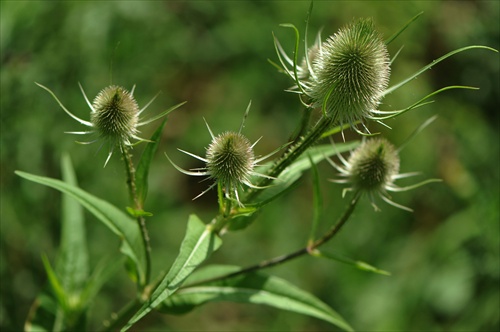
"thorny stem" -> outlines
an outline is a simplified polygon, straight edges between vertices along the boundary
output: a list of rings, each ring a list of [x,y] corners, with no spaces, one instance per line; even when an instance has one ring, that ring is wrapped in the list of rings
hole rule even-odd
[[[232,273],[210,279],[204,280],[190,284],[181,288],[187,288],[202,284],[227,279],[259,270],[275,266],[312,252],[333,238],[341,229],[346,223],[352,214],[358,202],[361,195],[360,191],[355,192],[351,201],[340,218],[337,221],[322,237],[305,247],[290,253],[267,260]]]
[[[138,197],[137,192],[135,180],[135,168],[133,164],[132,157],[128,147],[123,144],[120,147],[124,161],[126,174],[127,178],[127,184],[129,192],[130,199],[132,202],[135,210],[142,210],[143,208]],[[150,256],[151,250],[149,237],[144,216],[137,216],[136,218],[138,225],[140,229],[141,235],[145,250],[146,267],[144,285],[147,285],[149,282],[151,271],[151,260]]]
[[[271,168],[267,174],[269,177],[262,178],[256,186],[259,187],[266,187],[274,180],[271,178],[276,178],[289,166],[309,148],[319,140],[324,132],[335,122],[335,118],[323,116],[303,139],[298,138],[298,143],[297,143],[289,148],[281,159]],[[243,199],[244,203],[249,202],[260,194],[262,191],[251,188]]]
[[[305,135],[308,127],[309,127],[309,124],[312,112],[312,109],[308,107],[303,110],[299,125],[298,126],[294,133],[290,138],[289,141],[291,143],[292,147],[300,138],[301,137]]]

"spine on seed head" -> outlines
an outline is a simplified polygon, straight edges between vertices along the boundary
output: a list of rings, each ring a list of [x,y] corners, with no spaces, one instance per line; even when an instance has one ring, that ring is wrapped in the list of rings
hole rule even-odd
[[[112,85],[105,88],[97,95],[93,102],[93,111],[91,114],[91,122],[99,135],[103,138],[113,141],[119,141],[129,144],[129,138],[134,137],[137,133],[137,128],[139,113],[139,108],[135,99],[131,93],[125,89],[119,86]]]
[[[348,123],[352,124],[357,121],[369,116],[371,111],[377,108],[381,98],[382,93],[387,87],[390,75],[389,58],[386,46],[380,35],[375,29],[374,24],[371,19],[360,19],[350,24],[325,41],[321,46],[321,51],[313,58],[312,67],[315,75],[311,79],[307,93],[312,99],[315,107],[324,107],[325,115],[336,119],[336,122],[341,124]]]
[[[240,133],[230,132],[226,132],[216,137],[215,137],[207,149],[206,160],[207,158],[207,168],[210,176],[225,185],[233,185],[243,183],[248,180],[253,169],[255,160],[252,145],[248,139]]]
[[[400,160],[397,152],[394,146],[384,138],[375,138],[364,142],[353,152],[348,161],[349,182],[353,184],[353,189],[357,189],[372,192],[378,192],[383,191],[388,186],[392,184],[394,177],[399,171],[399,166]]]

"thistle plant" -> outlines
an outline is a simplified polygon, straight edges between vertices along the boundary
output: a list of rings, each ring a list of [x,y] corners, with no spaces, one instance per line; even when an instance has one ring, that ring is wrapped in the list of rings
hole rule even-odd
[[[253,152],[260,139],[253,142],[241,133],[251,105],[249,104],[238,131],[226,131],[216,136],[205,121],[211,139],[204,156],[178,149],[205,164],[199,167],[187,170],[173,162],[167,153],[164,168],[166,172],[177,171],[190,176],[203,177],[212,183],[194,199],[217,187],[218,198],[212,219],[205,223],[195,214],[190,215],[183,242],[172,266],[162,266],[160,276],[151,277],[152,263],[147,220],[155,218],[153,214],[144,210],[148,189],[149,169],[159,145],[168,114],[182,105],[178,104],[147,120],[141,118],[142,113],[155,98],[140,109],[134,97],[134,88],[130,91],[115,85],[104,88],[91,103],[80,84],[80,89],[90,110],[90,120],[83,120],[70,112],[48,87],[36,83],[52,96],[64,112],[89,130],[68,133],[94,136],[88,143],[99,142],[109,148],[105,166],[116,149],[120,150],[125,168],[125,177],[131,204],[125,211],[83,190],[77,185],[69,157],[64,157],[62,167],[64,172],[63,181],[18,171],[19,176],[56,189],[75,200],[64,204],[63,226],[75,231],[63,233],[63,258],[54,268],[45,256],[43,260],[50,287],[41,294],[26,322],[26,330],[33,330],[40,327],[46,330],[91,330],[86,324],[87,314],[100,286],[125,265],[127,274],[138,291],[117,313],[112,313],[99,329],[106,331],[132,329],[153,310],[169,314],[184,313],[209,302],[226,301],[256,303],[311,316],[329,323],[343,330],[352,331],[353,327],[337,312],[313,294],[298,288],[288,281],[262,271],[305,255],[328,258],[350,264],[361,269],[385,275],[389,273],[364,262],[342,258],[324,251],[323,245],[335,237],[350,219],[362,196],[367,195],[375,209],[377,196],[394,207],[409,211],[413,209],[394,202],[387,192],[409,190],[438,180],[432,179],[404,187],[396,185],[397,180],[413,176],[418,173],[400,173],[400,151],[379,133],[371,134],[370,123],[386,121],[428,104],[433,96],[452,89],[475,89],[467,86],[449,86],[439,89],[400,109],[384,110],[383,98],[454,54],[473,49],[495,50],[485,46],[467,46],[448,53],[398,83],[390,85],[391,64],[396,58],[390,57],[387,46],[416,19],[418,15],[385,41],[372,19],[358,19],[341,28],[322,42],[320,33],[311,47],[304,38],[303,59],[299,60],[300,32],[293,24],[281,25],[295,31],[295,48],[289,53],[274,36],[278,64],[270,62],[293,81],[288,91],[298,95],[303,112],[297,115],[298,127],[281,147],[262,157]],[[224,236],[258,221],[259,212],[293,189],[307,171],[312,175],[313,195],[311,232],[297,250],[244,267],[231,265],[211,265],[206,262],[211,254],[222,247]],[[84,207],[115,234],[121,241],[120,251],[111,262],[95,269],[94,277],[89,279],[86,272],[91,268],[86,263],[83,216],[80,205]],[[335,223],[327,225],[325,232],[318,234],[318,225],[332,219],[322,216],[321,178],[317,165],[328,161],[340,175],[331,182],[347,185],[342,195],[348,198],[345,209],[337,212]],[[362,140],[322,143],[323,139],[352,129]],[[139,127],[165,117],[150,138],[140,138]],[[134,162],[135,145],[144,141],[142,155]],[[282,149],[281,156],[265,162]],[[415,134],[428,125],[429,121],[416,129]],[[311,6],[306,21],[305,36],[307,32]],[[78,269],[72,269],[74,261],[80,263]],[[66,216],[80,216],[76,222]],[[340,163],[332,160],[336,155]],[[346,159],[341,155],[350,152]]]

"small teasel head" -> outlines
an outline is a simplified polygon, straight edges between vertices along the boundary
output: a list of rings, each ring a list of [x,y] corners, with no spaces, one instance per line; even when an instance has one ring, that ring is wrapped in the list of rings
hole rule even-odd
[[[254,167],[255,159],[253,150],[253,146],[247,138],[240,133],[228,131],[214,138],[207,149],[206,156],[207,161],[206,166],[211,178],[226,184],[235,184],[248,182]]]
[[[360,192],[368,195],[375,210],[380,210],[375,203],[375,196],[377,196],[389,204],[407,211],[412,211],[410,208],[403,206],[392,201],[388,193],[390,191],[394,192],[410,190],[430,182],[441,181],[433,178],[407,187],[400,187],[394,183],[399,179],[417,175],[419,173],[399,173],[400,160],[398,150],[387,139],[378,137],[364,140],[356,149],[352,151],[348,159],[344,159],[340,154],[338,156],[343,165],[338,165],[330,159],[327,159],[333,167],[339,171],[340,179],[331,180],[332,182],[349,184],[351,186],[344,189],[343,196],[348,191]]]
[[[372,19],[359,19],[341,29],[335,34],[322,43],[321,49],[312,64],[313,73],[306,92],[311,98],[315,107],[322,107],[325,116],[335,119],[336,123],[343,124],[347,123],[351,124],[370,116],[372,111],[377,109],[384,91],[388,85],[390,73],[390,61],[386,45],[381,36],[375,29]]]
[[[137,128],[139,112],[139,108],[137,103],[133,96],[130,92],[119,86],[112,85],[101,90],[92,103],[91,122],[99,136],[104,139],[116,142],[123,142],[130,145],[129,139],[135,137],[137,133]]]
[[[400,160],[397,152],[394,146],[384,138],[374,138],[366,141],[362,144],[353,152],[348,160],[348,167],[349,181],[353,186],[354,191],[358,189],[369,192],[379,192],[392,185],[394,180],[394,176],[398,174],[399,170],[399,164]]]
[[[138,127],[145,125],[162,117],[184,104],[183,102],[170,108],[158,115],[146,120],[141,121],[140,116],[143,111],[153,102],[156,96],[151,99],[141,110],[133,95],[135,86],[129,91],[120,86],[112,85],[102,89],[91,104],[82,87],[79,83],[80,89],[88,106],[91,110],[90,115],[90,121],[82,120],[68,110],[50,89],[38,83],[35,83],[40,87],[49,92],[64,111],[75,120],[89,128],[88,131],[67,132],[67,133],[81,135],[90,134],[98,137],[92,141],[86,142],[77,142],[84,144],[89,144],[100,140],[109,147],[109,152],[105,163],[105,167],[117,145],[120,149],[132,145],[131,140],[134,139],[140,142],[147,140],[137,136],[139,132]]]
[[[202,157],[180,149],[178,150],[204,162],[205,167],[189,170],[185,170],[178,166],[166,155],[171,164],[182,173],[193,176],[204,176],[215,181],[207,189],[194,198],[195,199],[201,196],[219,184],[224,189],[226,198],[236,201],[241,207],[243,205],[240,200],[238,191],[245,186],[258,189],[262,189],[252,184],[251,179],[253,176],[264,177],[269,177],[254,170],[258,163],[266,159],[279,150],[279,149],[263,157],[256,157],[254,153],[254,147],[260,139],[252,144],[241,132],[244,125],[244,121],[249,111],[251,102],[247,108],[243,121],[238,132],[231,131],[227,131],[217,136],[215,136],[207,123],[205,122],[208,130],[212,139],[206,150],[206,156]]]

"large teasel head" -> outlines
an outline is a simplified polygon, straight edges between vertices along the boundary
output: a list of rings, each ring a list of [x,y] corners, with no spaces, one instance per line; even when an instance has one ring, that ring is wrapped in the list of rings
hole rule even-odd
[[[320,32],[312,46],[307,45],[307,19],[306,28],[304,58],[299,63],[297,56],[299,38],[296,39],[296,47],[293,59],[288,56],[276,37],[275,46],[282,68],[279,69],[287,74],[296,84],[289,91],[296,93],[300,96],[301,102],[308,107],[321,109],[324,117],[328,118],[332,124],[341,125],[348,124],[354,127],[359,122],[364,123],[365,118],[377,120],[378,107],[388,85],[390,74],[390,59],[386,44],[376,29],[372,19],[358,19],[344,27],[326,40],[322,42]],[[298,37],[298,30],[292,25],[284,25],[294,28]]]
[[[138,136],[139,131],[138,127],[145,125],[162,117],[184,104],[183,102],[170,108],[158,115],[143,121],[140,120],[140,115],[154,100],[156,96],[151,99],[141,110],[134,97],[134,93],[135,85],[130,92],[121,86],[112,85],[102,89],[91,104],[81,85],[79,85],[87,105],[91,108],[90,121],[82,120],[67,109],[50,89],[40,84],[36,84],[50,93],[60,106],[67,114],[80,123],[90,128],[88,131],[67,132],[67,133],[80,135],[90,134],[98,137],[93,140],[88,142],[78,142],[84,144],[88,144],[93,143],[99,140],[108,145],[109,151],[105,164],[106,165],[117,146],[120,149],[132,145],[131,140],[134,139],[138,141],[149,141]]]
[[[372,19],[359,19],[346,26],[322,43],[320,50],[312,62],[312,74],[306,92],[310,97],[314,106],[322,108],[325,116],[334,118],[336,123],[343,124],[347,123],[351,124],[370,116],[372,111],[377,109],[384,91],[388,85],[390,73],[390,60],[386,45],[381,36],[375,29]]]

